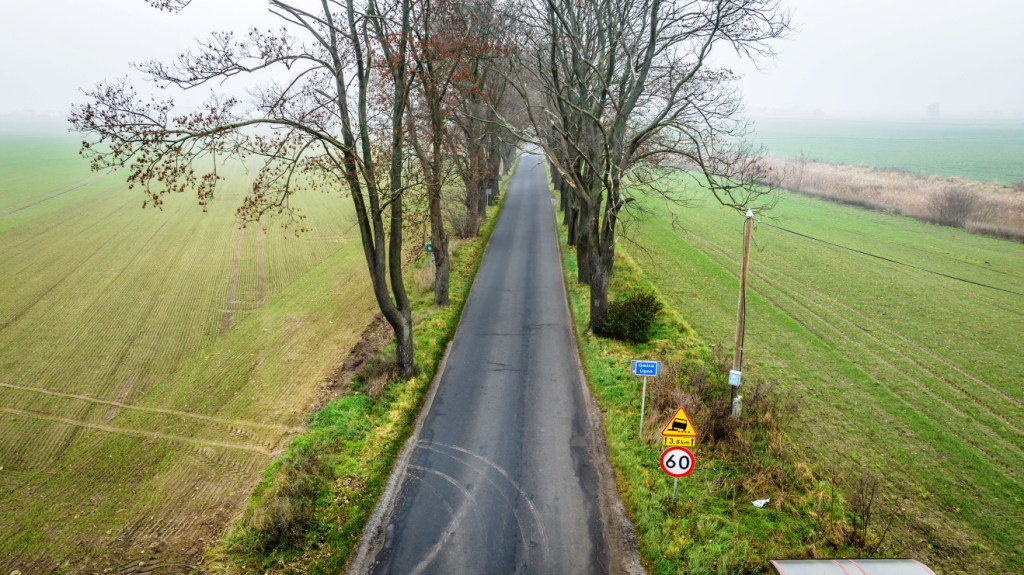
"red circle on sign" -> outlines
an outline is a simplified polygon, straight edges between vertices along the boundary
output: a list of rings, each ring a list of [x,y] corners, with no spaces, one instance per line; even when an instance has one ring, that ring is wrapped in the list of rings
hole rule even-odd
[[[667,448],[662,454],[660,460],[660,464],[663,471],[670,476],[678,478],[686,476],[694,470],[694,456],[689,450],[683,447],[676,446]]]

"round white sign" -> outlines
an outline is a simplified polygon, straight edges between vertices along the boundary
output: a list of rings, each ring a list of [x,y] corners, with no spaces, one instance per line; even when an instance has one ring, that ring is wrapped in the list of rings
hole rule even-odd
[[[694,465],[694,457],[691,451],[683,447],[676,446],[665,449],[660,458],[660,464],[663,471],[670,476],[678,478],[686,476],[693,471]]]

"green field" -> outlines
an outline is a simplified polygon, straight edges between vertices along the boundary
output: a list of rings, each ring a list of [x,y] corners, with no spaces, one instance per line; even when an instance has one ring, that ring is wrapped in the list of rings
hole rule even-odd
[[[848,480],[864,469],[879,471],[888,480],[887,494],[906,497],[906,513],[890,540],[889,552],[927,559],[942,572],[1019,572],[1024,569],[1024,375],[1024,297],[958,282],[834,248],[761,225],[753,234],[744,380],[766,378],[779,384],[802,400],[797,421],[787,435],[822,469],[835,466]],[[743,219],[733,211],[710,205],[675,211],[675,227],[668,216],[653,216],[638,226],[630,252],[653,282],[705,341],[731,343],[734,332]],[[772,221],[787,228],[928,269],[1024,293],[1024,245],[971,235],[962,231],[790,195],[772,212]]]
[[[807,158],[828,162],[884,168],[897,168],[928,175],[965,178],[985,182],[997,180],[1002,184],[1024,181],[1024,119],[978,122],[958,121],[866,121],[823,119],[792,119],[762,118],[755,122],[755,141],[766,146],[772,154],[784,157],[799,157],[803,151]]]
[[[141,193],[127,189],[121,175],[90,174],[72,136],[0,130],[0,534],[0,569],[42,572],[68,561],[70,571],[115,567],[129,558],[178,563],[196,560],[208,542],[219,537],[284,441],[302,427],[330,372],[342,360],[375,310],[349,200],[337,194],[306,193],[298,198],[312,231],[297,238],[270,222],[264,235],[253,225],[240,231],[233,216],[250,180],[240,165],[218,189],[218,196],[204,215],[193,197],[171,197],[163,211],[141,208]]]

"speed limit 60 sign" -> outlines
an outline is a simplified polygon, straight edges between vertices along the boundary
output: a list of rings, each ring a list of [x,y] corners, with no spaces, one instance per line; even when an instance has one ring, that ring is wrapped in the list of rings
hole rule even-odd
[[[660,464],[663,471],[670,476],[677,478],[686,476],[693,471],[694,465],[694,456],[689,450],[683,447],[676,446],[665,449],[660,458]]]

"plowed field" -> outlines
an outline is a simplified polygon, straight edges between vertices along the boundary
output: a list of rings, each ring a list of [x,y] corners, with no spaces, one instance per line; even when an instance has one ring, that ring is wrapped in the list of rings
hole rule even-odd
[[[239,230],[234,214],[250,179],[239,165],[222,184],[207,214],[189,197],[171,197],[163,210],[141,209],[142,195],[126,187],[122,175],[91,174],[71,138],[0,135],[0,534],[0,572],[52,570],[62,565],[72,572],[172,567],[184,570],[236,512],[272,456],[302,424],[332,367],[341,360],[371,316],[374,305],[348,200],[337,194],[306,193],[297,199],[312,231],[297,238],[272,222]]]

